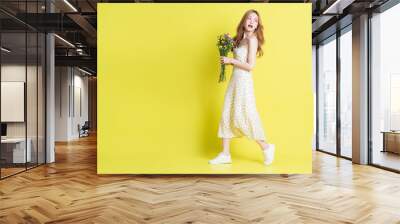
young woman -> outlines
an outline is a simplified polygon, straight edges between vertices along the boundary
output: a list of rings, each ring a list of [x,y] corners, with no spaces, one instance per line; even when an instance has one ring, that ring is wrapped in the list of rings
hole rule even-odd
[[[231,138],[245,136],[256,141],[260,146],[264,156],[264,164],[268,165],[272,163],[274,158],[275,146],[267,143],[261,121],[257,112],[253,87],[252,70],[254,68],[257,55],[262,57],[263,53],[261,46],[264,42],[263,27],[258,11],[252,9],[247,11],[242,18],[237,28],[237,33],[234,38],[234,58],[225,57],[221,57],[221,63],[233,65],[233,71],[225,94],[223,111],[218,130],[218,137],[222,138],[223,150],[213,159],[208,162],[211,164],[220,164],[231,163],[230,149],[229,147]]]

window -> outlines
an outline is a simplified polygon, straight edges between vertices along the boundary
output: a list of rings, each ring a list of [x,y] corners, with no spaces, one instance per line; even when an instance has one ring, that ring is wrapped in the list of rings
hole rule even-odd
[[[340,38],[340,123],[340,154],[345,157],[352,158],[352,34],[351,25],[342,31]]]
[[[1,131],[2,138],[0,146],[0,178],[4,178],[11,175],[18,173],[45,163],[45,70],[45,61],[46,57],[45,46],[45,34],[34,28],[26,26],[23,22],[18,21],[6,14],[0,12],[0,16],[5,21],[10,22],[0,24],[0,44],[1,48],[0,67],[1,71],[0,76],[0,86],[2,102],[0,106],[1,118]],[[40,6],[44,5],[44,1],[21,2],[18,2],[18,8],[14,8],[19,14],[28,13],[43,13]],[[14,3],[1,1],[0,6],[15,5]]]
[[[318,149],[332,153],[336,153],[336,36],[333,36],[323,43],[319,45],[318,50],[318,119]]]
[[[400,76],[400,65],[399,61],[400,55],[400,34],[398,31],[398,23],[400,20],[400,5],[397,5],[379,14],[374,14],[371,20],[371,97],[370,102],[371,106],[370,117],[371,122],[370,129],[372,145],[370,157],[372,163],[376,165],[398,170],[400,170]]]

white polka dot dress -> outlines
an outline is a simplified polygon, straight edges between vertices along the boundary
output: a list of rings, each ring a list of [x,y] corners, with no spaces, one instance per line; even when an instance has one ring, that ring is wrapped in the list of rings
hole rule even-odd
[[[222,116],[219,124],[218,133],[218,137],[223,138],[230,138],[246,136],[247,137],[254,140],[266,140],[264,132],[260,118],[256,108],[252,76],[251,72],[235,67],[233,67],[233,71],[224,97],[224,102]],[[248,53],[247,45],[243,45],[233,49],[234,57],[243,62],[247,62],[247,51]]]

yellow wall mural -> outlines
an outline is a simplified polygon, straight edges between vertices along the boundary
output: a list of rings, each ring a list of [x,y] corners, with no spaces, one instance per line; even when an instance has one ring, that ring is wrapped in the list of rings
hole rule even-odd
[[[223,3],[182,3],[160,4],[149,3],[129,4],[119,4],[100,3],[98,9],[98,174],[191,174],[208,173],[216,174],[233,173],[311,173],[312,168],[313,101],[311,59],[311,4]],[[257,144],[246,137],[234,138],[231,143],[232,164],[218,165],[211,165],[207,162],[223,149],[220,140],[217,136],[218,125],[223,108],[224,96],[233,68],[228,66],[226,82],[218,83],[220,64],[218,50],[216,46],[217,36],[223,33],[235,34],[237,26],[242,16],[249,9],[256,9],[260,14],[264,27],[265,44],[263,46],[264,56],[257,58],[255,67],[252,71],[257,109],[260,115],[267,139],[276,145],[275,161],[269,166],[263,165],[263,156]]]

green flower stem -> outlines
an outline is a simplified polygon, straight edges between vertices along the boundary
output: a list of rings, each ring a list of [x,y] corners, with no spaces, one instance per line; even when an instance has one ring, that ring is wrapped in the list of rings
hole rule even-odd
[[[219,82],[225,81],[225,64],[221,64],[221,70],[219,80]]]

